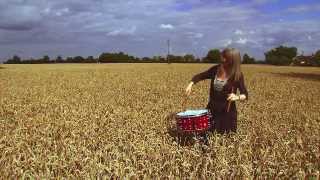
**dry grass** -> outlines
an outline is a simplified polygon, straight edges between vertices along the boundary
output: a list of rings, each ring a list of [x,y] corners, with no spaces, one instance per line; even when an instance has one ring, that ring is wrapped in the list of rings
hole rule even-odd
[[[205,70],[212,65],[204,64],[79,64],[66,64],[64,65],[4,65],[0,72],[0,173],[2,178],[21,178],[25,177],[46,178],[90,178],[113,177],[144,178],[162,177],[166,178],[185,177],[192,179],[229,176],[255,178],[301,178],[308,177],[319,178],[320,164],[320,101],[319,97],[320,81],[320,68],[313,68],[242,65],[250,100],[246,103],[238,103],[238,133],[229,137],[214,134],[210,136],[210,150],[204,153],[198,143],[191,146],[180,146],[168,128],[168,120],[172,114],[181,111],[182,96],[185,88],[193,74]],[[192,95],[188,103],[188,108],[204,108],[207,102],[209,81],[205,81],[194,86]]]

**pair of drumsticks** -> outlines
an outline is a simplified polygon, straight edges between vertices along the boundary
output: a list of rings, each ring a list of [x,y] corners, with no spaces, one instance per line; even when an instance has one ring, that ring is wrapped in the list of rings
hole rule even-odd
[[[231,100],[229,100],[227,110],[228,113],[230,108],[231,102]],[[232,86],[231,95],[233,92],[234,88]]]
[[[187,95],[182,104],[183,108],[183,110],[186,110],[186,102],[188,97]],[[229,112],[231,103],[231,100],[229,100],[227,108],[227,112]],[[233,93],[234,89],[232,86],[231,95]]]

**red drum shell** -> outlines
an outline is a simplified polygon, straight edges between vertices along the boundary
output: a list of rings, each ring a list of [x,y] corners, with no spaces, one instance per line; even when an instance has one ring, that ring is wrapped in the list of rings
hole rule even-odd
[[[190,132],[190,133],[195,132],[200,132],[205,131],[209,129],[211,125],[210,123],[210,119],[211,117],[209,113],[207,113],[197,116],[178,116],[176,117],[177,121],[177,126],[179,130],[187,133]]]

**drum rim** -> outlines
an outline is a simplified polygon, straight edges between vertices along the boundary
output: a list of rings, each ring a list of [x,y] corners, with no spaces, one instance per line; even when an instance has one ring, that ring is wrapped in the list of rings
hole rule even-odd
[[[209,114],[207,113],[201,113],[203,114],[193,115],[186,115],[184,116],[176,115],[177,118],[188,118],[195,117],[199,117],[204,116]]]
[[[206,115],[210,115],[210,113],[208,109],[198,109],[201,110],[206,110],[208,111],[200,114],[194,115],[178,115],[178,112],[176,115],[177,118],[187,118],[194,117],[198,117]]]

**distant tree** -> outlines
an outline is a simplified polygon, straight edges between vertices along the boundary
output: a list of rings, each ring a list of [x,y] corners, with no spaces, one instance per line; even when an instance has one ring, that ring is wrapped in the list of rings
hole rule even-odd
[[[61,56],[57,56],[56,61],[54,62],[58,63],[62,63],[63,61],[62,57]]]
[[[184,57],[185,62],[194,62],[195,60],[195,59],[194,55],[190,54],[186,54]]]
[[[88,56],[85,61],[87,63],[95,63],[96,62],[93,56]]]
[[[50,57],[48,55],[44,55],[46,56],[43,56],[41,64],[42,63],[50,63]]]
[[[295,47],[290,47],[280,46],[278,47],[273,49],[265,53],[266,61],[267,64],[278,65],[288,65],[292,63],[294,57],[296,57],[297,53],[297,48]]]
[[[314,56],[316,64],[319,66],[320,66],[320,50],[318,50],[315,54]]]
[[[125,57],[127,60],[127,62],[132,63],[136,62],[135,61],[135,57],[133,56],[126,55]]]
[[[133,56],[131,56],[122,52],[118,52],[120,53],[102,53],[99,57],[99,61],[103,63],[122,63],[135,62],[136,58]]]
[[[244,64],[248,64],[248,61],[250,61],[250,58],[248,54],[244,54],[243,57],[242,63]]]
[[[13,61],[17,63],[21,63],[21,58],[19,56],[15,55],[13,57]]]
[[[108,62],[109,60],[110,62],[112,57],[110,53],[103,53],[99,56],[98,60],[99,58],[99,62],[104,63]]]
[[[36,64],[37,62],[38,61],[32,58],[28,59],[30,60],[26,60],[27,62],[25,63],[30,64]]]
[[[204,59],[203,58],[204,62],[215,63],[219,63],[221,59],[220,54],[220,53],[219,49],[211,49],[207,54],[205,58]]]
[[[157,63],[161,63],[166,62],[166,58],[165,58],[161,56],[153,56],[152,61]]]
[[[141,61],[142,60],[138,57],[135,57],[134,60],[135,63],[140,63]]]
[[[76,63],[84,63],[84,59],[85,60],[82,56],[76,56],[73,58],[73,62]]]
[[[12,59],[8,59],[5,63],[6,64],[18,64],[22,63],[21,60],[21,59],[18,55],[14,55]]]
[[[184,57],[182,56],[173,55],[169,55],[168,58],[170,59],[170,63],[184,63],[185,61]]]
[[[68,63],[73,63],[73,58],[71,57],[67,57],[65,62]]]
[[[152,62],[152,59],[148,57],[143,57],[142,60],[144,63],[148,63]]]
[[[255,64],[265,64],[267,63],[263,60],[257,60],[256,59]]]
[[[254,58],[249,56],[248,54],[244,54],[243,56],[243,60],[242,63],[245,64],[254,64],[255,63],[255,59]]]

